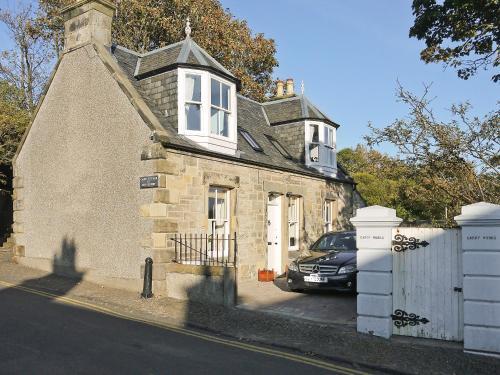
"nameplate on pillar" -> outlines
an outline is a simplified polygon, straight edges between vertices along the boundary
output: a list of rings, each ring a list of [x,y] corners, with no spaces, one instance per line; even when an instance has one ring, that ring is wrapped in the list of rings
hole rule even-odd
[[[463,234],[462,238],[463,244],[463,248],[466,249],[491,250],[500,250],[500,228],[496,228],[488,227],[484,228],[476,227],[462,227]]]

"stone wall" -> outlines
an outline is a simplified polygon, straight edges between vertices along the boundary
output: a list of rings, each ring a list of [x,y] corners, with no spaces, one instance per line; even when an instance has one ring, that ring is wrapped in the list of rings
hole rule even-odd
[[[267,259],[267,198],[269,192],[281,193],[283,198],[282,223],[282,257],[283,269],[293,254],[289,254],[287,247],[287,206],[289,194],[301,196],[301,219],[300,248],[302,252],[323,233],[323,203],[325,199],[336,199],[337,216],[336,229],[343,229],[349,227],[348,220],[352,213],[352,185],[249,165],[233,161],[227,161],[205,156],[199,156],[168,150],[160,157],[143,161],[159,175],[160,187],[154,192],[154,201],[141,207],[141,212],[145,220],[154,223],[153,232],[142,240],[145,252],[151,254],[156,263],[161,262],[168,263],[174,256],[172,242],[169,240],[175,232],[190,233],[206,233],[208,228],[207,201],[208,190],[211,185],[230,188],[231,216],[230,220],[231,232],[238,233],[238,279],[256,278],[257,269],[266,267]]]

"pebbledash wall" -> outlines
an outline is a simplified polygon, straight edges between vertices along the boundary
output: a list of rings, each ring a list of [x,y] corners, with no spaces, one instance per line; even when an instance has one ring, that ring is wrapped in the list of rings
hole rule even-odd
[[[138,177],[153,173],[140,157],[144,146],[150,143],[150,131],[97,55],[92,45],[86,45],[63,56],[14,165],[14,229],[16,245],[16,257],[20,263],[52,272],[56,258],[59,271],[85,273],[83,277],[136,291],[140,285],[140,263],[144,261],[139,239],[151,232],[151,223],[141,219],[138,210],[139,203],[152,201],[153,191],[138,190]],[[71,249],[62,249],[71,243]]]
[[[322,206],[325,199],[336,199],[337,229],[345,228],[352,213],[352,185],[212,157],[166,149],[159,143],[151,139],[151,129],[145,122],[144,114],[147,110],[120,75],[107,51],[91,43],[63,53],[33,122],[14,163],[14,213],[15,259],[22,264],[35,268],[72,274],[107,285],[137,291],[142,286],[141,269],[147,256],[154,258],[154,287],[158,294],[165,292],[168,266],[172,259],[172,245],[167,241],[172,232],[207,232],[207,195],[210,184],[231,188],[231,230],[238,233],[238,278],[253,278],[258,268],[266,267],[267,236],[266,207],[268,192],[283,194],[282,229],[282,253],[283,266],[288,261],[287,236],[287,193],[301,196],[301,249],[305,249],[323,230]],[[161,185],[158,189],[139,189],[139,177],[157,174]]]

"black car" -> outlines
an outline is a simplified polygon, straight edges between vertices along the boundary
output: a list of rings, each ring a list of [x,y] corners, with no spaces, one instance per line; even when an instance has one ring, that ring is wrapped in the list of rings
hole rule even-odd
[[[301,257],[289,264],[286,274],[287,283],[289,290],[296,291],[310,289],[329,289],[333,290],[355,292],[356,290],[356,276],[357,272],[356,259],[356,231],[345,231],[343,232],[329,232],[321,236],[310,248],[311,256]]]

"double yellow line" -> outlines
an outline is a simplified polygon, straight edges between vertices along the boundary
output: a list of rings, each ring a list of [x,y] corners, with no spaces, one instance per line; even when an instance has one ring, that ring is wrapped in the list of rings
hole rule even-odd
[[[277,350],[234,341],[205,334],[165,323],[160,323],[148,320],[132,317],[100,306],[47,292],[18,285],[0,280],[0,285],[48,298],[67,304],[84,308],[111,316],[156,327],[184,335],[198,338],[207,341],[258,353],[260,353],[297,362],[332,371],[339,374],[356,375],[368,375],[368,373],[319,360]]]

